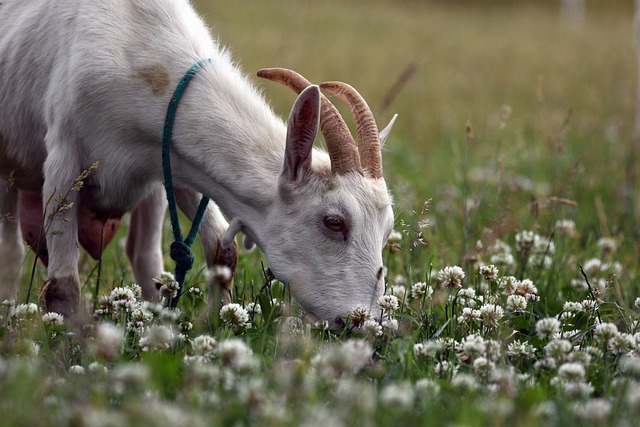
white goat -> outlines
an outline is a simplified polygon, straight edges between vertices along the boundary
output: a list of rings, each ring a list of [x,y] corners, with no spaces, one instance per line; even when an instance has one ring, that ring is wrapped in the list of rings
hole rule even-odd
[[[290,285],[292,294],[312,317],[332,321],[359,305],[373,306],[384,289],[382,249],[394,223],[391,202],[382,173],[380,142],[374,119],[364,101],[350,86],[336,82],[321,86],[351,105],[358,133],[358,149],[336,109],[315,87],[293,72],[266,69],[261,76],[280,81],[300,92],[286,127],[208,33],[207,28],[186,0],[4,0],[0,1],[0,201],[3,218],[0,231],[0,279],[4,288],[0,297],[13,297],[24,251],[17,222],[18,190],[40,193],[48,206],[45,217],[49,277],[40,291],[45,310],[73,315],[79,306],[78,249],[79,206],[101,219],[118,217],[132,209],[127,251],[135,276],[148,299],[155,291],[151,278],[163,270],[160,242],[166,204],[162,187],[161,143],[164,115],[175,85],[192,64],[204,58],[213,59],[193,79],[181,102],[173,128],[171,152],[173,179],[180,208],[192,218],[201,192],[211,197],[220,208],[210,203],[200,231],[208,264],[235,266],[235,234],[241,231],[262,249],[275,276]],[[97,161],[100,166],[87,177],[81,190],[70,190],[79,175]],[[319,121],[330,152],[312,149]],[[230,227],[220,210],[231,220]]]

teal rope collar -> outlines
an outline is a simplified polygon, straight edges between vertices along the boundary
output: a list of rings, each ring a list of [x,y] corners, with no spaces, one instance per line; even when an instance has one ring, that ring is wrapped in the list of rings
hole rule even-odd
[[[191,252],[190,247],[194,241],[210,198],[203,195],[190,229],[186,239],[183,238],[180,226],[171,172],[170,155],[170,148],[173,125],[178,104],[189,82],[206,63],[210,63],[212,59],[204,59],[192,65],[179,82],[168,105],[164,125],[162,151],[162,157],[164,182],[174,240],[170,249],[170,256],[176,262],[175,273],[175,278],[179,285],[177,294],[170,302],[170,307],[176,307],[183,291],[184,281],[187,273],[193,266],[194,257]]]

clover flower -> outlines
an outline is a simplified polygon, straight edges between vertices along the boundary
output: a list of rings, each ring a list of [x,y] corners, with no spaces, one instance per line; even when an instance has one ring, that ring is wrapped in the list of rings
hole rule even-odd
[[[385,386],[380,393],[380,402],[386,406],[407,409],[412,406],[414,400],[415,394],[414,390],[408,382],[403,382],[399,383],[392,383]]]
[[[363,322],[362,328],[365,334],[374,337],[382,336],[383,332],[382,327],[377,321],[370,319]]]
[[[550,317],[541,319],[536,322],[536,334],[542,339],[548,339],[560,331],[560,327],[561,325],[559,320],[553,317]]]
[[[399,301],[397,297],[393,295],[384,295],[377,299],[378,306],[383,310],[385,314],[389,315],[394,313],[398,310],[399,306]]]
[[[535,243],[536,237],[536,233],[532,231],[528,230],[523,230],[515,235],[515,244],[516,250],[520,251],[524,251],[532,249]]]
[[[492,329],[498,327],[500,321],[504,315],[504,310],[501,306],[494,304],[484,304],[480,309],[480,313],[483,321],[484,327]]]
[[[517,285],[519,281],[513,276],[505,276],[500,279],[498,285],[504,295],[511,295],[515,293]]]
[[[444,351],[444,346],[442,342],[434,340],[430,340],[428,341],[414,344],[413,349],[413,355],[419,358],[434,357],[438,353]]]
[[[193,355],[199,356],[207,360],[208,360],[214,356],[217,345],[217,340],[209,335],[204,334],[196,337],[191,341],[191,347]]]
[[[584,381],[585,375],[585,371],[584,366],[578,363],[564,363],[559,367],[558,372],[558,377],[563,381],[576,383]]]
[[[221,361],[222,366],[238,372],[243,372],[252,370],[259,364],[253,355],[253,352],[243,340],[236,338],[232,338],[220,342],[217,347],[217,353]]]
[[[594,333],[594,337],[597,342],[601,343],[608,344],[608,342],[619,334],[618,330],[615,324],[611,323],[601,323],[595,326]]]
[[[474,309],[470,307],[464,307],[460,315],[457,319],[457,323],[465,323],[469,324],[474,321],[481,319],[482,315],[480,310]]]
[[[240,305],[236,303],[231,303],[223,306],[220,310],[220,317],[224,323],[226,325],[230,327],[237,327],[242,328],[247,326],[249,322],[249,315],[246,309],[245,309]]]
[[[64,325],[64,316],[61,314],[54,312],[47,312],[49,313],[45,313],[42,317],[43,324],[47,326],[60,326]]]
[[[170,328],[164,325],[153,325],[146,329],[143,337],[139,340],[139,344],[144,351],[155,350],[164,350],[169,348],[173,342],[175,337],[174,334]]]
[[[37,305],[33,303],[26,304],[20,304],[15,307],[14,314],[15,318],[19,321],[23,321],[34,320],[37,316],[39,309]]]
[[[419,299],[423,297],[430,299],[432,296],[434,291],[432,287],[428,285],[424,282],[416,282],[411,287],[411,295],[413,299]]]
[[[365,321],[373,318],[372,314],[368,307],[360,305],[357,305],[352,311],[350,316],[351,320],[353,326],[357,327],[361,327]]]
[[[568,340],[562,339],[553,339],[546,345],[544,349],[545,355],[553,358],[557,361],[565,361],[568,355],[573,349],[573,345]]]
[[[498,276],[499,272],[498,268],[495,265],[492,264],[488,265],[484,265],[480,267],[479,272],[480,274],[485,280],[490,281],[496,280]]]
[[[465,277],[464,271],[458,266],[447,266],[438,272],[437,276],[437,280],[442,287],[455,288],[459,288],[461,287]]]
[[[95,338],[92,347],[92,353],[99,358],[110,361],[115,359],[119,355],[124,338],[123,330],[119,327],[110,323],[101,323],[96,327]]]
[[[607,420],[612,410],[612,403],[602,398],[595,398],[587,401],[574,404],[573,409],[575,415],[585,421],[592,423],[601,423]]]
[[[527,302],[526,298],[520,295],[508,295],[506,303],[507,310],[512,311],[510,312],[522,311],[526,310]]]

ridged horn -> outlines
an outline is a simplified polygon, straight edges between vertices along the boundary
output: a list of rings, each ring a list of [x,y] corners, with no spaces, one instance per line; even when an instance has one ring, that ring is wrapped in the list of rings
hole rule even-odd
[[[337,109],[323,94],[321,100],[320,128],[326,142],[331,162],[331,169],[334,174],[344,174],[355,171],[363,175],[364,173],[360,161],[360,157],[354,141],[348,127]],[[281,68],[260,69],[257,73],[258,77],[280,83],[299,93],[311,84],[308,80],[293,70]]]
[[[379,178],[383,177],[381,147],[378,129],[372,112],[365,100],[352,86],[342,82],[325,82],[320,85],[320,88],[328,93],[337,97],[347,104],[350,109],[355,123],[358,140],[358,147],[361,163],[365,170],[373,178]]]

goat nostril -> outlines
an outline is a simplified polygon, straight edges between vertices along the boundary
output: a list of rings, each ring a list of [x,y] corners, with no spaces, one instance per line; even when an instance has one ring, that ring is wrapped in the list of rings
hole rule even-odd
[[[377,278],[377,280],[381,280],[382,276],[383,276],[384,268],[385,267],[380,267],[378,271],[376,276]]]

